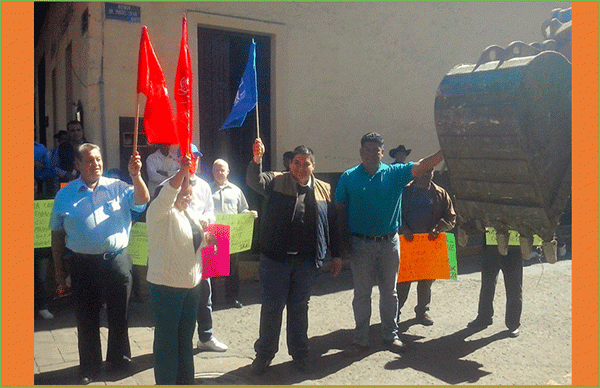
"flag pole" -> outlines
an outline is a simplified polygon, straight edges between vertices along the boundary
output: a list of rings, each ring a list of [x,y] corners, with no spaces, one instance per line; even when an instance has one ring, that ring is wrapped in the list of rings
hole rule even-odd
[[[259,113],[258,106],[259,108],[258,101],[258,92],[257,90],[257,94],[256,111],[256,128],[257,138],[260,138],[259,125]]]
[[[256,100],[256,113],[257,133],[257,138],[260,138],[259,129],[259,113],[258,92],[258,79],[256,69],[256,50],[255,48],[254,62],[255,70],[254,68],[255,76],[255,80]],[[253,37],[252,42],[253,43],[255,43]]]
[[[137,93],[136,100],[136,111],[134,128],[133,141],[133,150],[132,154],[133,156],[137,152],[138,134],[139,112],[139,93]]]

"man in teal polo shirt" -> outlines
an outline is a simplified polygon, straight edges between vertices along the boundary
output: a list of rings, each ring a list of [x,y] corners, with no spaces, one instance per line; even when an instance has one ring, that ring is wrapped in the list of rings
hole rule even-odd
[[[380,293],[380,313],[383,342],[393,351],[403,351],[406,345],[398,338],[396,318],[397,306],[396,282],[399,265],[399,242],[397,232],[400,226],[400,199],[404,186],[423,171],[434,167],[444,159],[440,151],[417,162],[389,165],[382,163],[384,145],[383,138],[378,134],[373,132],[362,136],[360,152],[362,164],[345,171],[339,179],[335,194],[335,201],[339,211],[344,246],[343,257],[350,259],[354,285],[353,308],[356,326],[354,331],[353,344],[344,351],[349,356],[356,356],[368,351],[368,334],[371,312],[371,297],[372,287],[377,283]]]

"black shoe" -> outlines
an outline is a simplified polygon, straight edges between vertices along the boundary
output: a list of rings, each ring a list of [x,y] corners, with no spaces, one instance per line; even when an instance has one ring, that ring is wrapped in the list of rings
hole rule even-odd
[[[271,361],[272,360],[263,358],[264,357],[257,356],[254,360],[250,366],[250,374],[257,376],[260,375],[264,374],[268,369],[271,363]]]
[[[79,366],[79,385],[87,385],[93,382],[98,381],[101,373],[101,366],[93,366],[85,367]]]
[[[417,321],[422,325],[426,326],[430,326],[434,324],[434,322],[427,312],[426,312],[421,315],[417,316]]]
[[[354,343],[351,345],[343,351],[344,355],[351,358],[360,356],[368,352],[369,348],[369,346],[360,345],[356,343]]]
[[[302,357],[304,358],[294,359],[293,358],[292,365],[296,371],[303,373],[307,373],[310,371],[308,359],[307,357]]]
[[[116,361],[108,361],[107,364],[107,371],[112,372],[122,372],[127,371],[132,367],[133,363],[133,362],[130,357],[124,356],[120,360]]]
[[[492,324],[492,319],[487,320],[479,317],[476,318],[476,319],[468,323],[467,326],[468,328],[477,329],[482,329],[486,328]]]
[[[396,338],[396,339],[389,341],[384,341],[385,345],[387,346],[390,351],[397,353],[402,353],[406,351],[407,347],[405,343],[400,340],[400,339]]]
[[[232,307],[237,308],[239,308],[238,309],[243,307],[242,303],[237,300],[234,300],[227,303]]]
[[[85,372],[80,375],[79,385],[87,385],[93,382],[98,381],[99,372]]]
[[[509,334],[508,332],[509,337],[514,338],[518,337],[520,334],[520,332],[518,328],[511,330],[509,327]]]

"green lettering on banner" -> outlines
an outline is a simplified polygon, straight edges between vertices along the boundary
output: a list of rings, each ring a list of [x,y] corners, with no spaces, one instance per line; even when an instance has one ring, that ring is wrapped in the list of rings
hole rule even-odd
[[[43,248],[51,246],[51,232],[49,226],[50,218],[54,202],[54,200],[36,200],[34,203],[34,248]]]
[[[148,245],[148,237],[147,232],[146,223],[141,222],[136,222],[132,227],[130,233],[129,244],[126,251],[130,254],[133,264],[143,266],[147,265],[148,255],[149,250]]]
[[[446,233],[446,238],[448,257],[449,271],[450,275],[450,279],[457,280],[457,259],[456,250],[455,235],[452,233]]]
[[[240,214],[216,214],[216,224],[227,225],[231,226],[230,243],[230,254],[249,250],[252,244],[252,240],[254,223],[254,217],[252,213],[244,213]]]
[[[486,245],[497,245],[496,230],[491,227],[486,227]],[[508,245],[513,246],[520,246],[520,240],[519,242],[520,235],[517,231],[509,230],[509,240]],[[535,246],[539,246],[543,243],[540,237],[534,234],[533,244]]]
[[[404,236],[400,236],[400,265],[398,277],[398,282],[414,281],[428,279],[457,279],[456,245],[454,236],[449,233],[442,233],[434,240],[429,240],[429,233],[418,233],[413,235],[413,240],[409,242]]]

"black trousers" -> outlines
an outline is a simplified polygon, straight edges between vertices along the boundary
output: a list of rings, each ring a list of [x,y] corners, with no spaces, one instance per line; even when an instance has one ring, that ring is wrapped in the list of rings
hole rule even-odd
[[[238,299],[239,293],[239,268],[238,270],[239,256],[238,252],[230,255],[230,274],[225,279],[225,298],[228,303],[232,303]]]
[[[106,260],[98,255],[84,255],[71,253],[71,264],[72,289],[75,305],[78,334],[78,343],[80,362],[80,373],[100,371],[102,363],[102,358],[100,336],[100,311],[102,304],[106,302],[108,327],[108,344],[106,361],[116,363],[122,362],[124,356],[131,357],[131,353],[128,335],[128,310],[132,284],[132,263],[129,255],[122,253],[111,260]]]
[[[36,312],[43,309],[48,309],[48,301],[49,297],[47,281],[48,268],[52,258],[50,248],[36,248],[34,251],[34,264],[35,262],[34,271],[34,304]]]
[[[506,301],[505,324],[509,330],[514,330],[520,326],[520,319],[522,311],[522,293],[523,271],[523,262],[518,247],[515,249],[510,248],[507,256],[503,256],[493,247],[488,247],[483,257],[481,277],[481,286],[478,309],[478,317],[484,320],[491,320],[494,314],[493,303],[496,285],[499,272],[502,271],[505,285]]]

